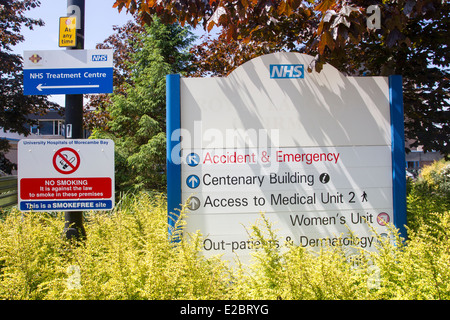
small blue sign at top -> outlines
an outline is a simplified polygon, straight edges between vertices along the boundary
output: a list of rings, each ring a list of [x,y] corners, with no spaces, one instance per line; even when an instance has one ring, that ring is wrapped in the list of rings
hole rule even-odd
[[[302,64],[274,64],[270,65],[270,78],[273,79],[281,79],[296,78],[303,79],[304,77],[304,65]]]
[[[108,61],[108,55],[104,54],[94,54],[91,56],[91,60],[94,61]]]

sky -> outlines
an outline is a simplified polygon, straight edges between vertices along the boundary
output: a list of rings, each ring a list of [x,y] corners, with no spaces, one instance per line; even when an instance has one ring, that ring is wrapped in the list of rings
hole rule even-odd
[[[67,0],[41,0],[41,5],[25,13],[26,16],[32,18],[40,18],[45,22],[45,26],[41,27],[34,27],[34,30],[30,30],[26,27],[22,27],[21,33],[26,40],[13,47],[13,53],[23,55],[23,51],[36,50],[64,50],[66,49],[58,46],[59,30],[59,18],[67,15]],[[120,14],[117,9],[112,7],[115,1],[113,0],[85,0],[85,49],[95,49],[96,44],[100,43],[114,33],[113,29],[113,25],[122,26],[128,21],[133,19],[132,14],[127,14],[124,8]],[[65,101],[64,95],[54,95],[48,98],[64,107]]]
[[[26,12],[26,16],[32,18],[40,18],[45,22],[45,26],[41,27],[35,27],[33,31],[25,27],[22,28],[21,33],[25,37],[25,41],[14,47],[14,52],[18,54],[22,54],[24,50],[65,50],[58,46],[59,26],[59,18],[67,15],[67,0],[41,0],[41,6]],[[115,24],[120,26],[133,19],[131,15],[126,13],[125,9],[120,13],[113,6],[114,0],[85,0],[85,49],[95,49],[96,44],[102,42],[109,36],[114,33],[112,28]]]
[[[34,50],[64,50],[66,49],[58,46],[59,28],[59,18],[67,15],[67,0],[41,0],[41,6],[25,12],[25,16],[32,18],[40,18],[45,22],[45,26],[41,27],[36,27],[32,30],[22,26],[21,34],[24,36],[25,40],[17,45],[13,49],[14,53],[19,54],[23,56],[23,51]],[[125,9],[120,13],[113,6],[114,0],[85,0],[85,49],[95,49],[96,44],[102,42],[107,38],[114,33],[113,28],[114,24],[120,26],[133,19],[131,15],[126,13]],[[65,105],[65,95],[51,95],[48,99],[63,106]]]

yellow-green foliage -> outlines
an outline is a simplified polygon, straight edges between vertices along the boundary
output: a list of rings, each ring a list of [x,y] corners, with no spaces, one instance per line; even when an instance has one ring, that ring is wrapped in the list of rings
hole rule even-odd
[[[446,161],[443,159],[425,167],[420,171],[420,175],[416,181],[409,181],[409,191],[407,199],[408,209],[408,225],[411,229],[415,230],[422,225],[431,223],[428,220],[436,218],[428,214],[431,212],[441,213],[450,210],[450,161]]]
[[[434,225],[424,225],[410,235],[410,239],[405,242],[399,236],[395,229],[391,228],[390,237],[377,237],[377,252],[368,252],[361,250],[356,254],[350,255],[341,247],[325,247],[318,252],[302,247],[289,245],[285,252],[273,245],[275,238],[266,219],[260,226],[253,226],[253,230],[260,229],[255,233],[258,238],[265,233],[265,241],[255,253],[257,263],[251,266],[250,272],[242,275],[239,284],[233,291],[241,293],[235,298],[244,299],[393,299],[450,299],[450,212],[442,214],[431,214],[435,216]]]
[[[426,166],[421,170],[420,174],[419,179],[423,179],[432,189],[437,190],[443,186],[441,186],[443,178],[446,178],[447,182],[450,182],[448,179],[450,178],[448,175],[450,172],[450,162],[443,159],[434,162],[430,165]]]
[[[0,225],[0,299],[182,299],[213,299],[222,297],[224,288],[227,284],[225,270],[220,262],[204,260],[199,254],[195,241],[191,243],[185,242],[174,245],[168,240],[166,207],[164,199],[143,194],[137,197],[125,197],[113,213],[89,213],[86,217],[85,227],[88,239],[82,244],[66,243],[62,234],[64,222],[62,217],[50,217],[40,213],[23,214],[13,210]]]
[[[43,213],[21,213],[14,210],[0,220],[0,299],[450,299],[450,216],[448,212],[433,214],[430,224],[421,226],[411,232],[408,240],[404,245],[398,237],[394,242],[379,238],[379,249],[377,253],[361,251],[350,256],[340,247],[324,248],[319,252],[287,243],[281,244],[269,221],[262,215],[253,226],[248,226],[249,235],[262,244],[254,250],[254,262],[249,266],[230,267],[216,258],[205,259],[201,254],[202,238],[200,234],[190,235],[187,240],[176,243],[168,242],[166,204],[164,198],[143,193],[136,196],[124,196],[113,212],[91,212],[86,215],[85,224],[87,239],[82,243],[68,243],[63,236],[64,219],[61,215],[53,216]],[[391,237],[395,238],[397,233],[393,229]]]

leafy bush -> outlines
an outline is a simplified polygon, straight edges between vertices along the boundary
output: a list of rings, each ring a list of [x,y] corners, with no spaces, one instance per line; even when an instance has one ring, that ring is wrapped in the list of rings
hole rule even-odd
[[[232,267],[218,258],[206,258],[201,255],[202,234],[188,235],[184,241],[173,243],[168,240],[166,205],[164,197],[142,193],[136,196],[124,195],[113,212],[91,212],[86,214],[85,228],[88,238],[82,243],[69,242],[63,238],[64,219],[62,215],[53,216],[45,213],[22,213],[14,209],[0,221],[0,299],[450,299],[450,212],[430,213],[429,224],[424,224],[410,231],[409,239],[403,244],[393,228],[389,238],[378,237],[378,252],[368,252],[361,249],[355,254],[349,256],[343,247],[324,247],[319,252],[285,243],[281,246],[273,245],[279,240],[270,222],[262,215],[252,226],[248,226],[249,235],[262,244],[253,251],[253,263],[247,266],[239,265]]]
[[[377,236],[377,252],[369,252],[362,249],[357,254],[349,255],[343,247],[326,247],[317,252],[304,247],[288,245],[288,250],[284,253],[273,245],[274,236],[267,221],[259,226],[253,226],[254,234],[263,244],[255,253],[256,263],[250,266],[250,272],[242,274],[240,281],[233,290],[240,293],[236,298],[243,299],[399,299],[450,299],[450,293],[450,212],[434,214],[435,218],[433,225],[423,225],[411,234],[409,239],[405,244],[392,226],[388,237]]]
[[[450,210],[450,161],[446,161],[443,159],[421,169],[418,180],[409,182],[409,189],[407,201],[408,209],[408,227],[413,230],[417,230],[422,225],[432,223],[430,220],[436,219],[435,215],[429,215],[430,212],[442,213]]]
[[[48,217],[42,218],[42,213],[32,213],[24,215],[14,210],[0,226],[0,299],[186,299],[212,299],[221,297],[225,286],[222,263],[213,259],[209,261],[200,256],[197,242],[182,242],[175,246],[168,240],[166,206],[163,198],[142,194],[136,197],[126,195],[113,213],[89,213],[86,217],[85,229],[88,236],[84,243],[67,243],[62,236],[64,222],[61,216],[54,218]]]

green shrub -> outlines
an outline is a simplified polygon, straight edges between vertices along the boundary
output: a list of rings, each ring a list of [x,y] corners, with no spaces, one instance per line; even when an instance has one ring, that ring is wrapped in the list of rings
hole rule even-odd
[[[65,223],[60,219],[56,219],[46,214],[29,213],[23,214],[16,210],[12,210],[0,223],[0,299],[44,299],[46,295],[45,286],[64,275],[64,271],[60,270],[59,266],[64,263],[65,249],[66,244],[62,240],[62,231]]]
[[[421,225],[430,223],[429,219],[434,219],[435,216],[428,214],[431,212],[442,213],[450,210],[450,162],[443,159],[421,169],[418,180],[409,182],[409,190],[407,200],[407,209],[408,227],[412,230],[417,230]]]
[[[168,241],[166,205],[165,197],[142,193],[136,196],[124,195],[113,212],[90,212],[85,215],[86,240],[81,243],[69,242],[63,237],[64,220],[62,214],[52,215],[44,213],[22,213],[14,209],[0,221],[0,299],[260,299],[450,299],[450,215],[448,211],[428,214],[427,222],[409,230],[409,239],[403,244],[392,227],[390,237],[378,237],[378,252],[369,252],[362,249],[351,255],[342,247],[324,247],[318,251],[281,242],[268,219],[263,215],[251,226],[247,226],[250,236],[260,245],[254,249],[252,264],[231,266],[217,258],[204,258],[201,253],[203,239],[201,234],[186,235],[185,240],[175,243]]]
[[[450,212],[439,214],[430,214],[434,217],[432,225],[423,225],[411,233],[408,241],[403,242],[395,228],[391,227],[388,237],[377,236],[377,251],[371,252],[361,249],[355,254],[350,255],[343,247],[325,247],[317,251],[307,248],[288,245],[285,252],[273,245],[274,236],[267,221],[259,226],[253,226],[254,234],[263,245],[255,252],[257,258],[247,274],[243,274],[237,284],[242,287],[233,290],[242,293],[236,298],[259,299],[416,299],[450,299]]]

